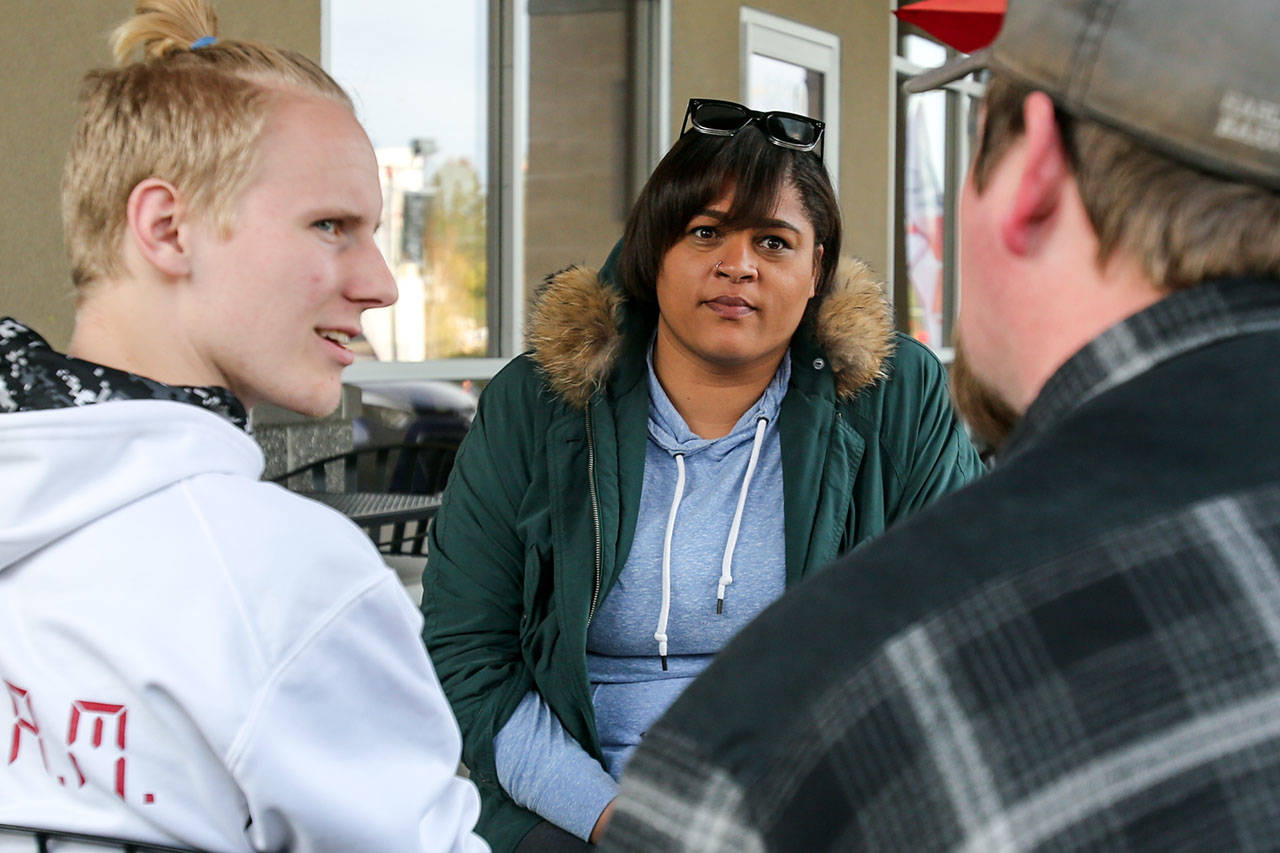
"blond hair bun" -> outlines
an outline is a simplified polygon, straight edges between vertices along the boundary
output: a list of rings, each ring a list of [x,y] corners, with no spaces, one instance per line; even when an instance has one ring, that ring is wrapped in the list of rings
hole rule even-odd
[[[112,35],[113,54],[117,63],[126,64],[136,48],[141,48],[145,59],[162,59],[176,53],[190,50],[195,42],[202,38],[217,35],[217,17],[212,7],[203,0],[137,0],[133,17],[119,26]]]

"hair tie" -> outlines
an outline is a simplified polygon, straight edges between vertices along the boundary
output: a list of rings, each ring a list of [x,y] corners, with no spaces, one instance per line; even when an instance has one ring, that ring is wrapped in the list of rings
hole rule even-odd
[[[199,38],[190,45],[190,49],[194,50],[216,44],[218,40],[215,36],[210,35]]]

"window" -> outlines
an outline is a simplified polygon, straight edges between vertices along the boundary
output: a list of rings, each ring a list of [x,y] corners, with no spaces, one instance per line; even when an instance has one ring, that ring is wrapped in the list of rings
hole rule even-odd
[[[397,305],[365,312],[366,356],[343,375],[349,381],[377,378],[486,379],[522,349],[526,295],[548,274],[571,264],[600,265],[619,236],[631,201],[660,154],[666,128],[665,69],[669,0],[456,0],[450,3],[423,3],[416,0],[327,0],[325,7],[325,65],[351,93],[377,153],[385,198],[381,247],[401,289]]]
[[[398,305],[365,313],[366,354],[383,361],[411,361],[462,356],[483,357],[489,354],[490,328],[487,306],[487,224],[490,180],[489,169],[487,91],[488,15],[485,0],[461,0],[447,4],[414,4],[403,2],[354,3],[335,0],[329,4],[326,61],[330,70],[351,93],[377,154],[385,202],[379,243],[401,291]]]
[[[897,23],[895,71],[895,114],[893,290],[896,326],[932,347],[946,360],[951,358],[953,326],[958,303],[958,243],[956,235],[956,204],[970,155],[968,130],[983,88],[971,77],[950,84],[946,89],[907,96],[899,88],[906,78],[925,69],[940,65],[957,54],[910,25]]]
[[[838,191],[838,175],[840,132],[840,41],[835,35],[782,18],[745,7],[740,10],[742,58],[743,103],[756,110],[782,110],[810,116],[827,123],[823,143],[823,159]]]

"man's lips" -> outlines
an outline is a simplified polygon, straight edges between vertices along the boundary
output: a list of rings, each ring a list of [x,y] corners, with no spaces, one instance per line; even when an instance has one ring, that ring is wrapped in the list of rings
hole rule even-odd
[[[730,296],[721,296],[714,299],[705,301],[704,304],[720,317],[728,319],[738,319],[748,316],[756,310],[750,303],[740,297]]]
[[[315,331],[326,347],[336,358],[339,362],[345,366],[354,362],[354,354],[346,346],[352,338],[359,334],[359,331],[348,328],[322,328]]]

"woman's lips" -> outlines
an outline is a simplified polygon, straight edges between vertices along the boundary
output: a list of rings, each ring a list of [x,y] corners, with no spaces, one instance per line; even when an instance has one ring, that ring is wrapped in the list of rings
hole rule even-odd
[[[739,297],[721,296],[703,303],[720,317],[727,319],[739,319],[747,316],[756,310],[745,300]]]

